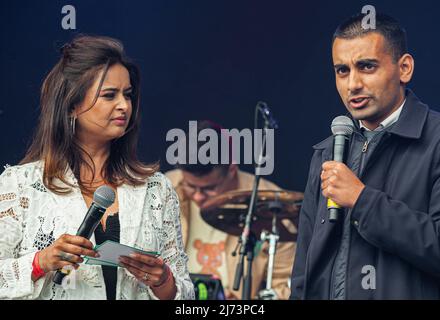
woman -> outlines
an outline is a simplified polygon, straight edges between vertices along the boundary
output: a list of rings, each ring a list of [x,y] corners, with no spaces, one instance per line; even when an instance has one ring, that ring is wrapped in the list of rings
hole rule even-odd
[[[177,197],[169,181],[158,170],[157,165],[144,165],[135,156],[140,119],[139,98],[139,76],[137,68],[125,58],[122,45],[112,38],[80,36],[62,48],[62,56],[43,83],[41,97],[41,114],[36,135],[25,157],[18,166],[8,167],[0,177],[0,298],[13,299],[194,299],[194,289],[187,270],[187,257],[183,250]],[[93,193],[100,185],[108,185],[115,191],[116,200],[107,210],[99,226],[90,240],[75,235],[92,200]],[[110,239],[143,250],[161,252],[158,258],[142,254],[120,258],[120,268],[83,264],[84,256],[97,257],[93,246]],[[56,286],[52,280],[55,272],[62,267],[72,268],[70,285]]]

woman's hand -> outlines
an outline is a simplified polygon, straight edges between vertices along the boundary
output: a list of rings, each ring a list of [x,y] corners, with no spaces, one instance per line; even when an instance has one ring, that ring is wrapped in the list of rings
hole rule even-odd
[[[137,280],[149,286],[157,287],[162,285],[167,280],[168,276],[168,272],[172,272],[166,269],[170,268],[164,263],[163,259],[154,257],[149,255],[141,254],[131,254],[130,257],[122,256],[119,260],[122,266],[126,268],[131,274],[137,278]]]
[[[48,272],[57,270],[67,266],[73,266],[76,270],[79,266],[79,263],[83,263],[83,258],[79,257],[82,255],[93,257],[98,257],[97,252],[93,250],[93,244],[88,239],[78,236],[64,234],[48,247],[39,252],[39,263],[44,272]]]
[[[160,299],[167,300],[174,299],[177,293],[177,289],[174,278],[169,267],[164,262],[162,258],[158,258],[143,254],[131,254],[130,257],[120,257],[119,261],[123,267],[124,267],[140,282],[150,287],[156,296]]]

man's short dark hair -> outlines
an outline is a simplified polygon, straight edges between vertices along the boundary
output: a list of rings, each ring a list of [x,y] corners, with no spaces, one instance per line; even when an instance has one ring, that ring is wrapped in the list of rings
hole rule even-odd
[[[407,42],[406,31],[402,28],[397,20],[385,14],[376,13],[376,29],[364,28],[361,23],[366,16],[366,14],[357,14],[347,19],[338,26],[334,34],[332,44],[336,38],[345,39],[352,39],[363,36],[370,33],[375,32],[380,34],[384,37],[393,58],[393,61],[396,62],[408,51],[407,46]]]
[[[219,168],[225,176],[232,160],[231,149],[231,142],[229,139],[229,164],[212,164],[210,163],[206,164],[202,164],[198,162],[195,164],[189,164],[189,152],[187,152],[186,163],[182,164],[178,163],[175,167],[199,177],[204,176],[211,173],[214,169]],[[210,129],[214,130],[217,134],[219,141],[223,135],[220,131],[224,128],[216,123],[210,120],[203,120],[197,122],[197,135],[204,129]],[[222,153],[221,147],[219,142],[218,147],[219,146],[217,151],[219,156],[219,161],[220,161]],[[197,150],[207,142],[202,142],[198,142]],[[188,143],[189,142],[187,139],[187,151],[189,150]],[[188,132],[186,132],[186,133],[188,137]]]

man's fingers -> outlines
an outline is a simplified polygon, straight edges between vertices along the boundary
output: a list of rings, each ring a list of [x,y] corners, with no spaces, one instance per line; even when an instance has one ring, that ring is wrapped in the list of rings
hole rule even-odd
[[[333,198],[335,196],[334,191],[335,193],[335,188],[331,186],[328,187],[322,191],[324,197],[327,198]]]
[[[341,163],[334,161],[327,161],[322,164],[322,169],[326,171],[327,170],[333,169],[333,168],[339,164]]]
[[[330,176],[329,178],[322,181],[321,185],[321,189],[324,190],[330,186],[338,187],[338,177],[336,176]]]
[[[321,175],[320,176],[321,180],[325,180],[333,176],[339,176],[339,172],[340,174],[341,170],[335,167],[334,166],[333,168],[321,171]]]

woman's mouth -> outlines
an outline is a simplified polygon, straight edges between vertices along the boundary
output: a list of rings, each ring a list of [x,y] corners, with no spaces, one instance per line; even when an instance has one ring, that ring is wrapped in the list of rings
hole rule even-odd
[[[113,121],[115,125],[120,126],[124,126],[126,124],[127,120],[126,118],[116,118],[111,121]]]

